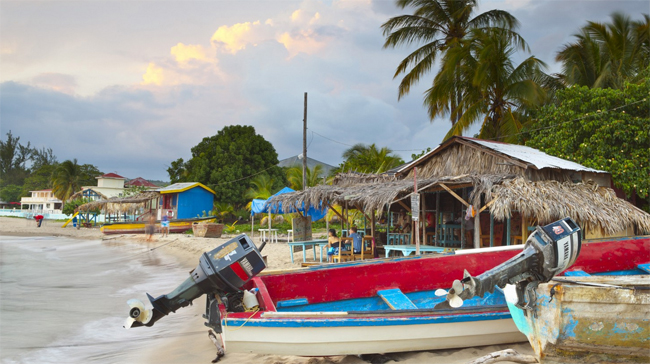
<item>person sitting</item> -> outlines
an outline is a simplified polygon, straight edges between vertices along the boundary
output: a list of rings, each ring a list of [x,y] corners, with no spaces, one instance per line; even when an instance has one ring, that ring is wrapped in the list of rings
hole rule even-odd
[[[361,253],[362,245],[362,236],[358,233],[357,232],[357,228],[353,225],[350,229],[351,232],[350,237],[353,241],[352,247],[353,245],[353,250],[354,254],[358,254]]]
[[[341,246],[341,244],[340,240],[337,236],[335,229],[329,229],[328,234],[328,248],[327,252],[328,258],[328,262],[331,262],[332,258],[333,255],[338,254],[338,250]]]

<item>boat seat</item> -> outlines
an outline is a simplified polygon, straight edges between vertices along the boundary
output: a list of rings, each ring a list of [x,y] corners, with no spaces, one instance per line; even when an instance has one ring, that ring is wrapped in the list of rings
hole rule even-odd
[[[568,271],[564,273],[564,276],[577,276],[575,277],[584,276],[592,276],[582,270],[575,270],[573,271]]]
[[[377,292],[377,293],[388,306],[393,310],[398,310],[417,309],[417,306],[398,288],[394,289],[381,290]]]
[[[637,268],[644,271],[648,273],[650,273],[650,263],[645,263],[647,264],[641,264],[637,265]]]

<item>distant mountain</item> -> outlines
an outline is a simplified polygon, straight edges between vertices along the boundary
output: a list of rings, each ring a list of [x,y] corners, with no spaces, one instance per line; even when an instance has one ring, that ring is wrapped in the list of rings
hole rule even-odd
[[[320,177],[328,176],[332,170],[336,169],[336,167],[320,161],[307,157],[307,167],[311,169],[317,165],[321,165],[322,171]],[[290,157],[279,161],[278,166],[283,167],[291,168],[292,167],[302,167],[302,160],[297,154],[296,156]]]

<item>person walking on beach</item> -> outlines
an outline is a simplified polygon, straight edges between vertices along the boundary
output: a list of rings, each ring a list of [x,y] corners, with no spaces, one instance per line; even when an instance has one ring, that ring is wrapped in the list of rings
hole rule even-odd
[[[146,240],[147,242],[151,242],[153,240],[153,236],[155,231],[155,218],[153,214],[150,214],[147,220],[147,222],[145,228]]]
[[[168,236],[169,232],[170,218],[171,220],[172,211],[168,211],[166,215],[162,216],[161,220],[161,224],[162,236],[164,237]]]

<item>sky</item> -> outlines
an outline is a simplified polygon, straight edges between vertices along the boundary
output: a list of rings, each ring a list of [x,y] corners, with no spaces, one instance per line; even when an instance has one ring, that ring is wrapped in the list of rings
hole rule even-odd
[[[430,86],[435,70],[420,81],[407,96],[397,100],[400,77],[392,78],[399,62],[414,50],[414,46],[385,49],[381,25],[391,17],[412,12],[397,8],[394,1],[381,0],[291,1],[201,1],[185,0],[155,1],[5,1],[0,2],[0,133],[4,141],[8,132],[37,148],[51,148],[59,161],[76,158],[80,164],[93,164],[106,173],[113,172],[129,178],[169,180],[166,170],[177,158],[190,159],[191,148],[228,125],[250,125],[275,147],[280,160],[302,153],[304,92],[308,92],[308,157],[337,166],[345,149],[357,143],[388,147],[408,162],[411,154],[439,144],[451,125],[448,119],[430,120],[421,99],[424,91]],[[517,55],[523,58],[533,55],[545,62],[550,73],[561,71],[554,54],[588,21],[607,22],[614,11],[622,11],[637,20],[650,11],[648,1],[522,0],[480,1],[479,13],[491,9],[507,10],[520,21],[519,32],[530,45],[531,53]],[[478,125],[465,133],[470,136],[478,132]]]

